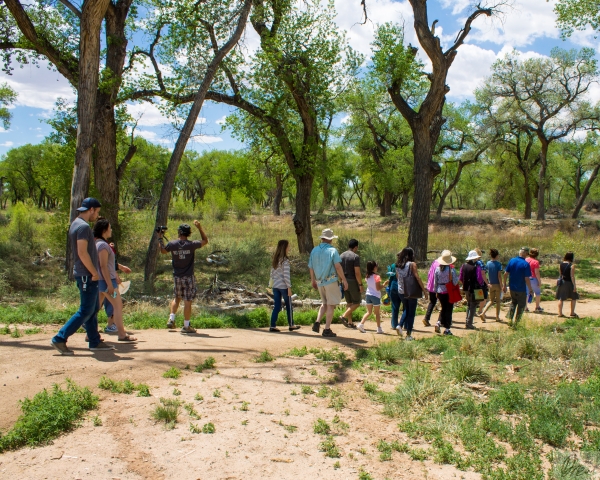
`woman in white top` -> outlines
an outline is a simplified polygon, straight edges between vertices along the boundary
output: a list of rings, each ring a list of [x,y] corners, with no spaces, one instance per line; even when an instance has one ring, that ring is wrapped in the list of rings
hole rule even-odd
[[[367,281],[366,300],[366,305],[367,311],[358,326],[358,328],[362,333],[366,333],[364,326],[366,321],[374,311],[377,325],[377,333],[381,334],[385,333],[381,327],[380,311],[381,297],[381,292],[389,282],[389,280],[382,284],[380,276],[377,274],[378,266],[375,261],[368,261],[367,266],[366,283]]]
[[[289,327],[289,331],[294,331],[300,329],[300,326],[294,325],[291,301],[292,292],[291,287],[290,263],[288,257],[290,246],[288,240],[279,240],[272,262],[272,267],[270,275],[273,291],[274,303],[274,307],[271,318],[270,332],[281,332],[277,327],[277,319],[282,306],[282,299],[285,304]]]

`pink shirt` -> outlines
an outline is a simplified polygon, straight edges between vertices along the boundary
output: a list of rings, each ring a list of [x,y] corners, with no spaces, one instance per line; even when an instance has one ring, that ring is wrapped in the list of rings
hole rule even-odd
[[[428,279],[426,287],[429,292],[435,293],[435,272],[437,268],[439,265],[437,260],[435,260],[432,264],[429,271],[428,275]]]
[[[525,260],[527,261],[530,266],[531,271],[532,273],[532,277],[530,278],[537,278],[535,272],[540,269],[540,262],[536,259],[531,257],[527,257]]]

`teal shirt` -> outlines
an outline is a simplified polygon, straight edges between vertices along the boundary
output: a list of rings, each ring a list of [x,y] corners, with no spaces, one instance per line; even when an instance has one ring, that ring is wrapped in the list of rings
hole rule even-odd
[[[314,272],[318,287],[325,286],[338,281],[337,273],[335,269],[335,263],[341,263],[341,258],[336,248],[327,243],[323,242],[314,248],[310,255],[308,265]]]

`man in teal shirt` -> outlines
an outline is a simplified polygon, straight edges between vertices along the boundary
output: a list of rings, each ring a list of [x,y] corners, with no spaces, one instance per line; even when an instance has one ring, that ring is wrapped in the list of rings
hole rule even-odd
[[[342,269],[340,256],[336,248],[332,246],[332,241],[338,237],[334,235],[332,229],[324,229],[320,238],[322,242],[312,250],[308,264],[313,288],[318,289],[322,302],[316,321],[311,329],[318,334],[321,320],[326,315],[326,326],[322,334],[325,337],[335,337],[336,335],[330,328],[334,313],[335,307],[341,303],[342,296],[338,281],[341,280],[344,290],[348,290],[348,284]]]

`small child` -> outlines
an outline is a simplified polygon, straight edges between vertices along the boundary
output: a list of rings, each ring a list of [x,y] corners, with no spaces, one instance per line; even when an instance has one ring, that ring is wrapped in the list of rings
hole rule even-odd
[[[362,333],[366,333],[364,326],[365,321],[370,317],[374,310],[377,326],[377,333],[380,334],[385,333],[381,327],[380,311],[381,297],[381,291],[386,287],[389,282],[389,280],[382,284],[380,276],[377,274],[378,266],[375,261],[368,261],[366,278],[367,284],[366,297],[367,311],[358,326],[358,328]]]

